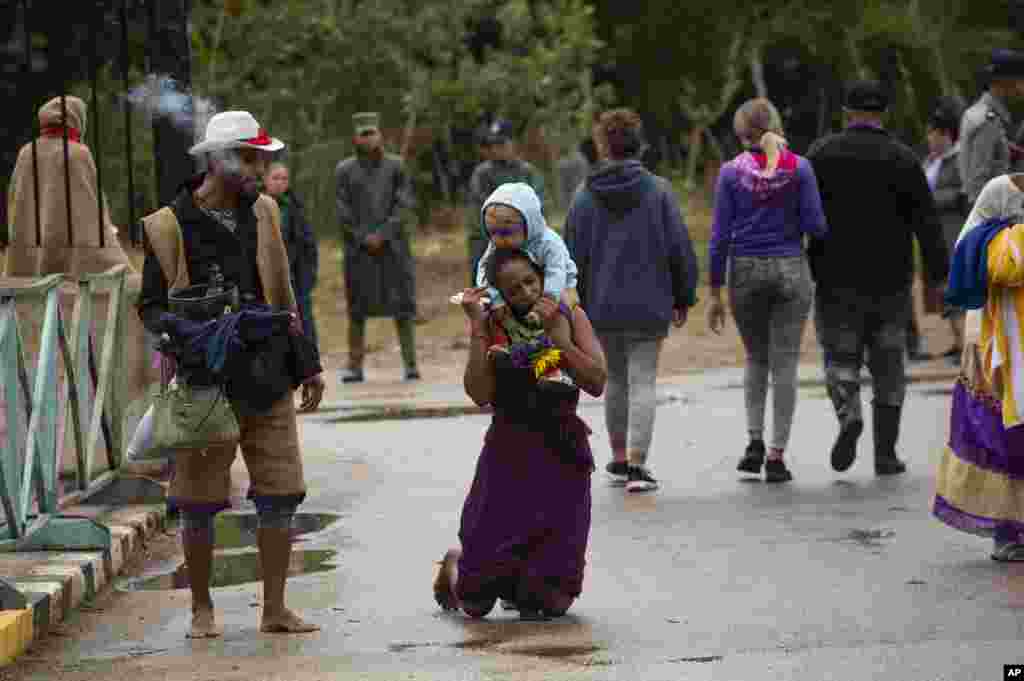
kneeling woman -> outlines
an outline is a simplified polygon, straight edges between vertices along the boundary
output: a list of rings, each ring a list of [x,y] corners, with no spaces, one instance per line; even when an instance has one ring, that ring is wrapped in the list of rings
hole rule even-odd
[[[463,291],[463,307],[471,323],[470,354],[464,377],[465,390],[477,405],[491,405],[495,412],[477,464],[476,473],[462,511],[460,532],[461,548],[447,551],[434,585],[435,599],[446,610],[460,609],[474,618],[488,615],[498,598],[514,601],[522,617],[562,616],[581,592],[591,514],[590,479],[594,464],[587,437],[591,431],[576,414],[580,388],[596,397],[602,394],[606,378],[605,360],[589,320],[581,307],[562,309],[571,325],[549,325],[548,330],[556,358],[579,386],[570,392],[538,388],[536,367],[510,363],[497,368],[486,356],[493,339],[495,322],[480,305],[481,289]],[[523,252],[498,250],[489,264],[489,280],[495,282],[516,318],[522,319],[543,294],[543,273]]]

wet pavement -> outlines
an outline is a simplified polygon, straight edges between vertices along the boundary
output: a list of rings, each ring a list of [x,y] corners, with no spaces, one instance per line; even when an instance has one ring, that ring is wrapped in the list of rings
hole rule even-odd
[[[323,570],[295,577],[289,584],[289,603],[324,628],[317,634],[287,637],[258,634],[260,585],[254,581],[221,588],[214,594],[227,635],[216,641],[187,641],[183,636],[188,620],[187,590],[119,590],[78,636],[50,641],[22,666],[22,678],[102,681],[129,678],[310,681],[314,679],[694,679],[779,680],[870,679],[901,681],[1001,679],[1003,664],[1024,662],[1024,565],[1001,565],[989,560],[989,542],[948,530],[929,516],[933,472],[946,434],[949,385],[920,383],[911,388],[900,447],[911,471],[898,479],[876,479],[872,473],[870,427],[861,441],[860,456],[849,473],[836,474],[828,467],[828,450],[836,429],[822,388],[803,388],[789,454],[795,482],[780,486],[740,478],[733,468],[746,443],[736,374],[727,372],[673,384],[683,395],[659,407],[651,464],[664,487],[653,495],[629,495],[594,476],[593,524],[584,593],[565,619],[527,623],[498,607],[484,622],[439,612],[430,590],[435,561],[455,543],[460,513],[488,416],[335,424],[331,412],[305,417],[301,425],[310,495],[303,512],[340,515],[340,519],[297,536],[296,550]],[[609,459],[601,409],[591,403],[580,412],[592,427],[599,466]],[[254,554],[241,520],[220,557]],[[172,586],[177,562],[147,566],[148,575]]]

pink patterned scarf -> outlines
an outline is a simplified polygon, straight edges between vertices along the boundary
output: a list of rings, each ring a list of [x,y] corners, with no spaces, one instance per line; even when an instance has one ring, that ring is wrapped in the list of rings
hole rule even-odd
[[[776,171],[769,173],[766,168],[768,163],[766,154],[758,150],[745,152],[739,155],[733,162],[738,172],[740,184],[754,195],[758,201],[767,201],[776,197],[790,186],[796,177],[798,162],[798,156],[786,149],[781,149]]]

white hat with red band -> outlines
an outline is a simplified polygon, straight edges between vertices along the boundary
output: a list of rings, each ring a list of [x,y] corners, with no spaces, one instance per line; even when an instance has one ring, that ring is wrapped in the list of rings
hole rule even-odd
[[[270,152],[278,151],[286,146],[280,139],[270,137],[249,112],[243,111],[229,111],[216,114],[208,122],[203,141],[192,147],[188,152],[192,155],[196,155],[229,149],[250,148]]]

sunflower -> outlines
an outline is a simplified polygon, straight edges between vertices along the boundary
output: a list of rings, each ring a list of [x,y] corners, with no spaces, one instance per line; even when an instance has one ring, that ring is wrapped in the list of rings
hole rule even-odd
[[[539,379],[542,376],[549,370],[559,365],[561,357],[561,351],[554,348],[550,348],[540,353],[534,360],[533,365],[535,377]]]

